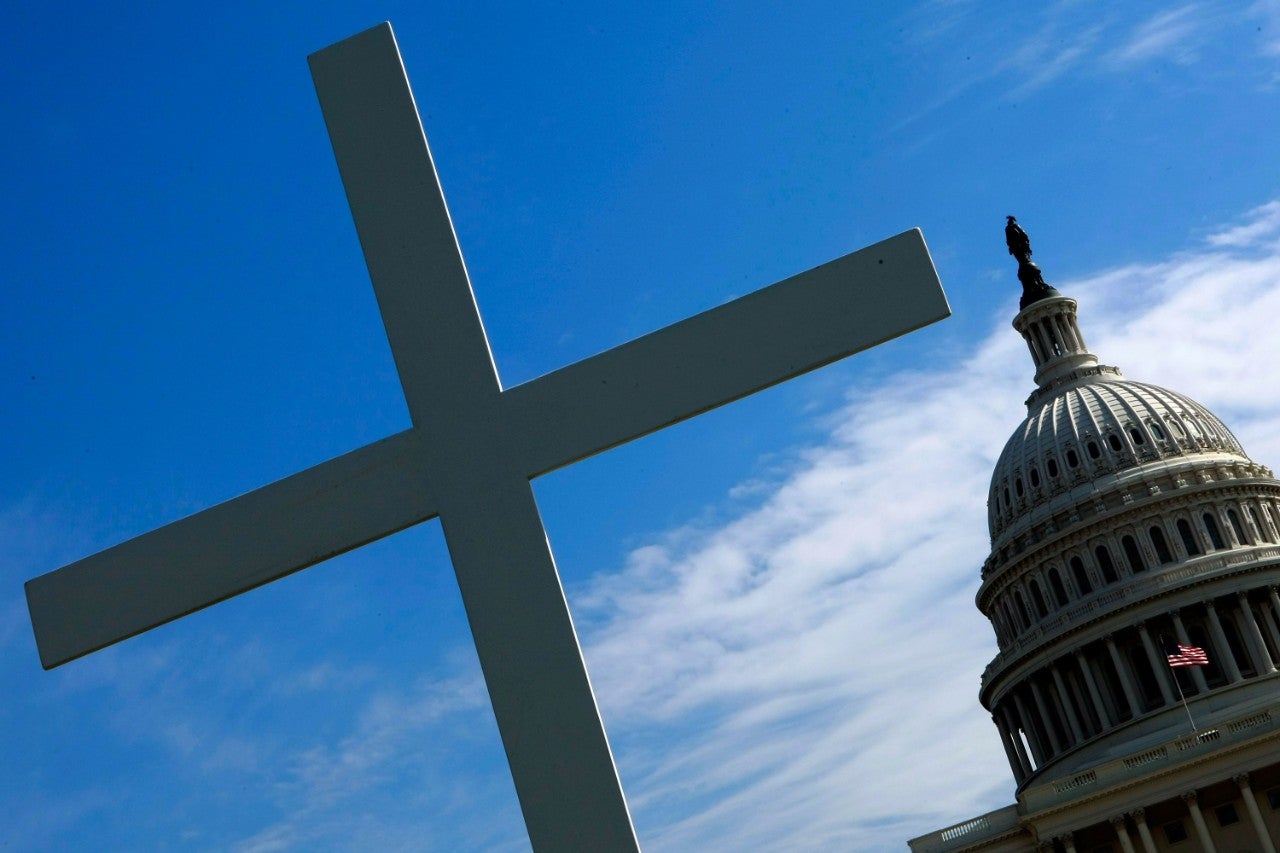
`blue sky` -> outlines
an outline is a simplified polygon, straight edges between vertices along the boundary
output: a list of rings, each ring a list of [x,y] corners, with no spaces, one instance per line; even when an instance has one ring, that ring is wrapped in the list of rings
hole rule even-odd
[[[306,54],[385,19],[394,24],[504,383],[516,384],[911,227],[922,227],[955,313],[945,323],[536,481],[536,491],[645,849],[901,849],[906,839],[1012,801],[1012,777],[975,692],[995,639],[971,603],[986,546],[985,481],[1031,387],[1031,360],[1009,325],[1019,290],[1000,235],[1006,213],[1020,217],[1048,279],[1081,300],[1081,322],[1095,352],[1133,377],[1175,387],[1215,409],[1263,464],[1280,463],[1274,320],[1280,310],[1280,5],[1054,3],[994,15],[976,3],[743,5],[515,8],[497,4],[218,5],[202,9],[44,4],[0,11],[0,75],[6,91],[1,245],[6,264],[0,355],[6,405],[0,411],[0,630],[0,825],[7,849],[516,850],[528,847],[438,524],[426,524],[51,672],[40,671],[20,589],[25,579],[409,426],[305,62]]]

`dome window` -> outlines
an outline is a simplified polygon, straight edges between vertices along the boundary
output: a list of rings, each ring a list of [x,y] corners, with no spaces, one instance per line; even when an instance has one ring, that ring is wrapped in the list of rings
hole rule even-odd
[[[1247,506],[1246,509],[1251,521],[1257,530],[1261,540],[1270,541],[1267,530],[1257,517],[1252,506]]]
[[[1029,626],[1032,622],[1026,606],[1024,598],[1020,590],[1015,590],[1014,596],[1018,612],[1022,619],[1024,625]]]
[[[1007,486],[1003,491],[1004,507],[1008,508],[1011,504],[1010,494]]]
[[[1090,583],[1081,558],[1077,556],[1073,556],[1069,562],[1070,567],[1078,589],[1081,595],[1086,595],[1093,591]]]
[[[1203,521],[1213,549],[1218,550],[1223,550],[1225,546],[1215,519],[1212,513],[1208,512],[1203,514]]]
[[[1144,444],[1145,440],[1140,430],[1135,426],[1128,426],[1128,432],[1132,441],[1135,446],[1140,446]]]
[[[1029,477],[1030,485],[1034,488],[1039,487],[1040,483],[1040,476],[1037,469],[1034,466],[1029,468]]]
[[[1177,420],[1171,420],[1167,423],[1175,437],[1179,439],[1186,439],[1186,434]]]
[[[1157,440],[1164,440],[1166,437],[1161,427],[1153,421],[1148,420],[1147,423],[1148,427],[1153,435]]]
[[[1019,498],[1023,497],[1024,493],[1023,481],[1020,476],[1015,479],[1015,493]]]
[[[1250,544],[1244,532],[1238,515],[1234,509],[1227,509],[1227,517],[1237,541],[1242,545]]]
[[[1149,533],[1154,549],[1161,564],[1173,563],[1173,558],[1162,530],[1157,525],[1150,528]]]
[[[1059,607],[1065,606],[1068,602],[1068,597],[1061,576],[1056,568],[1051,568],[1048,574],[1051,591]]]
[[[1059,473],[1058,465],[1055,459],[1051,458],[1047,460],[1046,464],[1048,475],[1052,478],[1056,478]]]
[[[1079,466],[1079,458],[1074,449],[1067,449],[1066,454],[1067,466],[1073,469]]]
[[[1105,546],[1100,545],[1095,548],[1094,554],[1102,574],[1104,583],[1110,584],[1117,582],[1119,578],[1113,561],[1109,551]]]
[[[1123,446],[1122,442],[1117,434],[1112,433],[1107,435],[1107,440],[1112,450],[1118,452],[1122,450]]]
[[[1192,532],[1190,524],[1184,519],[1178,519],[1176,526],[1183,545],[1189,557],[1201,555],[1202,551]]]
[[[1047,615],[1047,607],[1040,586],[1034,578],[1029,581],[1029,587],[1034,607],[1038,616],[1042,619]]]
[[[1090,440],[1086,446],[1090,458],[1095,460],[1099,459],[1101,455],[1101,451],[1096,441]]]
[[[1130,535],[1125,535],[1121,542],[1131,573],[1138,573],[1144,571],[1146,568],[1141,552],[1134,537]]]

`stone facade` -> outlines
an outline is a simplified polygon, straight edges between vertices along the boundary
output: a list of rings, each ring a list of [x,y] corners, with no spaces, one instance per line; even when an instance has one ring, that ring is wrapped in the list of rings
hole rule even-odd
[[[988,502],[992,550],[984,565],[976,604],[995,628],[999,652],[983,674],[979,700],[990,713],[1017,783],[1016,804],[910,841],[914,853],[1036,851],[1129,853],[1163,851],[1276,851],[1280,819],[1280,481],[1249,457],[1222,420],[1181,393],[1125,379],[1119,369],[1100,364],[1079,330],[1076,301],[1054,291],[1027,304],[1012,322],[1026,341],[1035,365],[1036,389],[1027,400],[1028,416],[1010,438],[994,470]],[[1170,669],[1162,643],[1169,640],[1207,650],[1209,666]]]

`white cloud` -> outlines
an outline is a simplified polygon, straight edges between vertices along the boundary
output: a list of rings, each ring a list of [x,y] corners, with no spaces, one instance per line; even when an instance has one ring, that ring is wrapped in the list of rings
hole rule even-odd
[[[754,507],[720,526],[688,525],[632,551],[623,569],[569,592],[642,843],[650,850],[903,849],[904,840],[1012,802],[1013,782],[995,731],[976,698],[980,674],[995,650],[991,628],[972,605],[987,547],[985,502],[988,479],[999,450],[1022,416],[1033,370],[1024,345],[1000,315],[984,338],[937,371],[901,373],[849,392],[848,402],[824,418],[825,440],[791,454],[791,463],[733,492]],[[384,690],[326,729],[275,744],[194,715],[187,726],[174,714],[131,716],[132,737],[157,739],[173,754],[211,753],[203,772],[261,787],[269,815],[238,849],[522,849],[518,813],[499,752],[492,767],[475,768],[474,745],[496,735],[473,658],[456,675]],[[1175,387],[1215,409],[1262,463],[1280,463],[1280,403],[1270,389],[1280,344],[1271,329],[1280,311],[1280,202],[1273,202],[1210,234],[1202,246],[1159,260],[1056,285],[1079,300],[1083,328],[1097,354],[1133,378]],[[322,701],[385,677],[322,665],[279,687],[272,700]],[[247,646],[236,669],[259,653]]]
[[[1199,7],[1195,4],[1188,4],[1178,8],[1158,13],[1137,26],[1125,42],[1114,51],[1112,57],[1117,63],[1126,64],[1164,58],[1183,63],[1190,61],[1193,57],[1191,39],[1204,33],[1206,23]]]
[[[935,373],[898,374],[882,384],[852,391],[849,404],[830,419],[829,439],[799,455],[793,469],[752,511],[716,529],[686,528],[634,552],[622,573],[600,577],[575,603],[591,615],[586,647],[643,840],[650,849],[900,849],[904,839],[1012,802],[1012,780],[995,732],[975,697],[981,670],[995,649],[990,628],[972,605],[986,551],[986,488],[995,457],[1023,414],[1032,369],[1025,347],[1001,316],[970,358]],[[1059,287],[1080,300],[1081,323],[1099,357],[1134,378],[1172,386],[1217,410],[1262,463],[1280,462],[1280,400],[1269,390],[1280,351],[1273,327],[1280,310],[1280,248],[1270,241],[1280,202],[1255,209],[1243,226],[1214,233],[1206,246],[1160,262],[1114,270]]]
[[[1246,215],[1243,223],[1220,230],[1208,236],[1207,240],[1211,245],[1219,247],[1246,247],[1264,242],[1267,238],[1275,239],[1280,238],[1280,201],[1272,201],[1254,208]]]

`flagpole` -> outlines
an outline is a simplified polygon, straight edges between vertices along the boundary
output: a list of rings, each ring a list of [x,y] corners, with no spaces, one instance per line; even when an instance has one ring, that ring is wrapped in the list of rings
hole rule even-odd
[[[1171,675],[1177,689],[1190,723],[1193,734],[1197,732],[1193,717],[1190,712],[1189,707],[1178,680],[1174,668],[1170,666]]]

